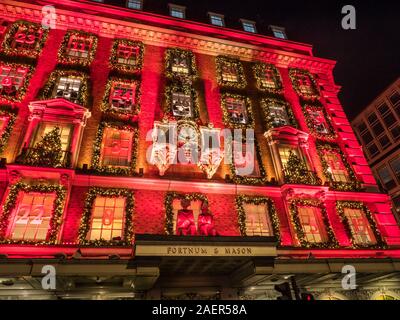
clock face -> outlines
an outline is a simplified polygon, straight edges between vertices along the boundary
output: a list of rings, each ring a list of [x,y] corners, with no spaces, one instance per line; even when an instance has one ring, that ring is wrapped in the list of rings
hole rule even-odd
[[[183,145],[186,144],[197,144],[198,142],[198,136],[196,130],[192,126],[186,125],[184,125],[180,127],[178,134],[178,143]]]

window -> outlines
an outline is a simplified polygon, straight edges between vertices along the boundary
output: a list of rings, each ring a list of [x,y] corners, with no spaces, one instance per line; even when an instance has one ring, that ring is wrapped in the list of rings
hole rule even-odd
[[[260,164],[259,160],[255,151],[257,147],[255,140],[253,145],[239,142],[234,140],[233,143],[233,162],[234,164],[233,169],[234,169],[233,173],[235,176],[259,178],[261,177],[261,173]]]
[[[32,141],[31,147],[34,147],[37,143],[41,141],[44,136],[48,133],[52,131],[57,127],[60,129],[60,133],[61,145],[63,151],[69,151],[70,144],[72,131],[72,126],[71,124],[67,124],[50,122],[44,122],[39,125],[37,130],[36,133],[34,141]]]
[[[44,33],[44,31],[39,24],[30,24],[20,23],[12,38],[10,48],[16,50],[36,50],[39,46],[39,45]]]
[[[380,122],[376,122],[373,126],[372,124],[372,130],[375,135],[375,136],[379,136],[380,134],[384,132],[384,129],[381,123]]]
[[[365,245],[366,244],[377,243],[368,221],[363,210],[355,208],[344,208],[344,214],[349,224],[354,241],[357,244]]]
[[[127,0],[127,7],[131,9],[142,10],[142,0]]]
[[[306,108],[309,118],[309,125],[312,127],[309,129],[314,131],[318,134],[322,134],[324,135],[329,133],[329,127],[324,114],[323,110],[318,109],[314,108]]]
[[[245,98],[227,97],[225,99],[225,107],[228,114],[228,118],[229,122],[231,122],[235,124],[246,124],[248,121]]]
[[[116,55],[117,64],[125,65],[130,66],[136,66],[139,57],[140,51],[140,46],[130,45],[120,42],[117,46]]]
[[[70,57],[81,59],[84,59],[89,58],[88,57],[93,45],[93,40],[92,38],[85,35],[74,34],[70,34],[66,48],[66,55]]]
[[[177,117],[181,117],[188,118],[193,117],[193,100],[191,95],[180,92],[173,92],[172,95],[172,114]]]
[[[65,77],[67,76],[60,76],[57,81],[57,83],[54,90],[53,97],[56,98],[63,98],[68,100],[74,103],[80,104],[80,95],[81,83],[81,78],[79,78],[71,76]]]
[[[271,68],[266,68],[265,72],[260,80],[263,88],[274,89],[276,89],[276,75],[274,74],[274,70]]]
[[[299,90],[302,95],[311,95],[315,94],[315,92],[310,75],[306,74],[298,74],[297,80],[298,82],[298,86]]]
[[[241,23],[242,21],[243,30],[247,32],[255,33],[257,32],[256,29],[255,22],[247,20],[243,20],[242,18]]]
[[[371,113],[367,118],[368,121],[370,125],[374,124],[377,120],[378,121],[377,115],[375,113]]]
[[[390,161],[390,166],[392,169],[394,173],[398,180],[399,182],[400,180],[400,157],[398,157]]]
[[[396,187],[396,183],[393,178],[388,167],[387,168],[386,166],[379,169],[378,170],[378,174],[382,183],[387,190],[390,190]]]
[[[381,116],[384,116],[387,112],[391,111],[390,110],[386,103],[385,103],[381,105],[377,108]]]
[[[211,24],[222,27],[224,27],[224,16],[222,15],[211,13],[209,13],[210,19]]]
[[[368,131],[367,131],[361,135],[361,138],[366,145],[373,141],[373,138],[370,132]]]
[[[93,204],[90,226],[90,230],[87,235],[87,240],[99,240],[101,239],[109,241],[115,239],[121,239],[123,236],[124,223],[125,203],[126,201],[125,197],[109,197],[97,196]]]
[[[395,140],[400,137],[400,126],[396,126],[390,130],[392,136]]]
[[[112,128],[105,128],[103,135],[101,150],[101,157],[100,161],[102,166],[125,167],[129,166],[131,162],[131,154],[133,139],[133,132],[131,131]]]
[[[200,200],[193,200],[195,201],[190,201],[190,207],[189,205],[188,210],[191,214],[190,215],[190,219],[188,219],[186,223],[190,223],[189,222],[193,224],[193,229],[197,234],[198,226],[198,218],[201,212],[202,201]],[[172,203],[173,221],[173,230],[174,234],[178,234],[177,229],[178,211],[182,210],[181,199],[175,198]]]
[[[218,82],[218,86],[225,86],[237,89],[245,88],[247,84],[243,68],[242,62],[236,58],[224,56],[218,56],[216,59],[216,63]]]
[[[259,204],[257,205],[249,203],[244,203],[243,206],[246,216],[246,236],[273,236],[274,234],[271,222],[269,216],[268,204]]]
[[[392,200],[394,207],[396,211],[396,212],[400,212],[400,195],[396,195],[398,196],[392,196]]]
[[[287,39],[287,36],[284,28],[275,26],[270,26],[271,29],[273,33],[274,37],[282,39]]]
[[[391,145],[391,141],[389,139],[386,135],[384,135],[378,139],[380,144],[383,150],[384,149],[385,149]]]
[[[387,127],[391,127],[394,123],[396,123],[397,120],[396,119],[392,112],[391,111],[387,113],[383,118],[383,120],[385,124]]]
[[[189,64],[188,57],[186,56],[176,54],[172,57],[172,61],[171,70],[172,72],[184,74],[189,74]]]
[[[377,146],[375,145],[377,144],[372,143],[374,144],[369,145],[367,148],[368,151],[371,157],[372,157],[376,156],[379,152],[379,150]]]
[[[305,241],[312,243],[316,243],[325,242],[327,239],[326,231],[322,219],[320,210],[316,207],[310,207],[298,206],[297,209],[300,222],[304,235]]]
[[[136,82],[130,83],[126,83],[114,81],[112,84],[111,90],[109,98],[109,102],[111,109],[118,110],[116,111],[131,112],[136,104],[136,100],[137,84]]]
[[[238,70],[236,65],[235,64],[227,63],[223,63],[222,68],[222,80],[228,82],[237,82],[238,80]]]
[[[46,240],[48,231],[50,226],[50,221],[52,217],[55,198],[55,194],[51,193],[46,194],[30,192],[28,193],[23,192],[20,196],[20,199],[15,208],[10,230],[9,237],[14,240],[26,240],[41,241]]]
[[[335,152],[326,152],[324,156],[326,162],[328,166],[327,170],[331,175],[334,181],[337,182],[348,182],[349,180],[348,173],[346,168],[341,157],[341,155]]]
[[[357,127],[359,132],[362,133],[363,133],[363,131],[367,130],[367,124],[366,126],[365,122],[360,123]]]
[[[288,146],[281,145],[280,147],[279,145],[279,153],[281,161],[283,167],[285,167],[289,159],[290,154],[291,152],[295,154],[297,157],[301,158],[299,152],[299,151],[296,147]]]
[[[286,108],[286,106],[282,104],[275,103],[268,106],[269,111],[269,115],[271,119],[272,124],[274,127],[278,127],[282,126],[291,125]]]
[[[389,99],[394,106],[398,104],[400,101],[400,93],[398,92],[396,92],[392,94],[389,98]]]
[[[11,65],[0,63],[0,95],[8,97],[17,98],[19,89],[24,86],[25,79],[29,71],[29,67],[15,65],[15,64]]]
[[[169,6],[170,12],[170,16],[177,18],[185,19],[185,7],[171,4]]]

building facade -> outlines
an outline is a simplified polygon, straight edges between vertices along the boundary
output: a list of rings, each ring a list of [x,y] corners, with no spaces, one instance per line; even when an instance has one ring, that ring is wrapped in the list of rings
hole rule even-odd
[[[379,182],[383,191],[389,193],[393,202],[393,208],[397,214],[400,210],[400,187],[399,183],[400,167],[400,155],[399,148],[400,144],[398,140],[400,136],[400,79],[398,79],[387,88],[372,102],[352,121],[352,125],[365,151],[366,157],[374,175]]]
[[[229,28],[220,14],[210,14],[209,24],[185,20],[185,7],[170,5],[169,17],[142,10],[142,2],[130,1],[119,7],[93,1],[25,1],[1,1],[0,6],[1,30],[0,89],[1,106],[0,237],[0,298],[17,299],[275,299],[278,295],[273,286],[294,278],[300,291],[312,292],[317,299],[382,299],[399,298],[400,230],[391,210],[390,198],[379,189],[337,96],[340,89],[331,74],[336,62],[314,56],[310,45],[287,40],[283,28],[272,27],[275,37],[257,34],[253,21],[242,20],[243,31]],[[341,284],[349,266],[356,274],[356,290],[347,290]],[[229,141],[229,134],[235,130],[250,135]],[[56,288],[44,280],[55,273]],[[232,152],[235,159],[231,164],[225,160]]]

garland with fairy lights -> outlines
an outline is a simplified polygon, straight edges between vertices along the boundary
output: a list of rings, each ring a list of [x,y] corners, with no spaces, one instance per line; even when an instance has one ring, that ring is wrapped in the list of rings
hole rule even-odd
[[[9,106],[2,105],[4,106],[0,106],[0,117],[6,117],[8,118],[7,123],[0,138],[0,152],[1,154],[6,146],[6,145],[10,136],[17,116],[17,110],[13,109]]]
[[[354,171],[351,167],[347,160],[345,155],[342,151],[338,145],[329,143],[324,143],[317,141],[316,145],[323,169],[324,174],[330,181],[332,189],[342,191],[359,191],[361,188],[361,184],[356,177]],[[333,176],[329,169],[329,166],[324,156],[326,152],[333,152],[339,155],[345,167],[348,174],[350,181],[346,182],[339,181],[335,181]]]
[[[166,211],[165,230],[166,234],[168,235],[172,235],[174,234],[173,225],[173,219],[174,215],[173,210],[173,200],[175,199],[193,201],[202,201],[202,203],[208,204],[208,200],[206,196],[204,194],[196,193],[184,193],[172,192],[168,192],[166,195],[164,203]]]
[[[242,62],[238,59],[230,57],[224,56],[217,56],[216,59],[217,83],[218,81],[219,86],[229,87],[237,89],[244,89],[247,85],[247,81],[246,81],[243,67]],[[235,68],[237,76],[237,81],[233,82],[234,81],[227,81],[223,79],[223,67],[224,65],[230,68]]]
[[[258,162],[253,164],[258,164],[259,169],[260,173],[260,176],[254,177],[256,176],[242,176],[237,174],[233,158],[229,165],[231,174],[232,174],[232,180],[235,184],[254,185],[263,185],[267,183],[267,177],[265,169],[263,164],[262,159],[261,151],[256,139],[254,139],[255,154],[257,161]],[[243,137],[243,142],[241,143],[245,143],[245,137]]]
[[[193,80],[198,78],[198,74],[195,57],[194,53],[192,51],[179,48],[170,48],[166,50],[165,57],[165,74],[167,78],[172,79],[177,79],[184,78]],[[178,58],[186,60],[188,63],[188,73],[182,73],[171,71],[174,64],[174,58]]]
[[[294,199],[290,201],[289,206],[290,214],[292,223],[295,229],[299,242],[302,247],[311,248],[338,248],[339,244],[333,232],[326,209],[322,201],[317,200],[313,199]],[[324,242],[320,242],[316,243],[307,241],[301,223],[299,216],[298,207],[300,206],[309,207],[313,207],[318,208],[321,213],[322,218],[327,234],[327,240]]]
[[[4,89],[5,85],[2,86],[0,97],[6,100],[13,102],[21,102],[25,96],[28,88],[28,84],[31,77],[33,73],[35,68],[32,65],[19,63],[14,63],[1,61],[0,63],[0,67],[4,66],[13,70],[15,70],[18,68],[24,68],[28,70],[22,82],[23,82],[21,86],[15,91],[15,95],[11,95],[4,93]]]
[[[13,23],[8,29],[4,38],[2,45],[2,50],[6,55],[13,56],[23,56],[29,58],[36,59],[39,55],[46,41],[48,34],[48,29],[43,28],[40,24],[20,20]],[[15,37],[18,31],[22,30],[33,29],[35,34],[41,34],[41,37],[39,39],[35,39],[35,48],[13,48],[12,45],[14,41],[16,41]],[[20,40],[25,40],[23,39],[17,39]]]
[[[318,185],[322,185],[322,181],[315,172],[308,170],[306,163],[297,155],[290,149],[288,159],[286,164],[284,167],[284,179],[285,183],[290,184]]]
[[[289,75],[294,89],[298,95],[307,99],[317,99],[320,97],[320,93],[318,87],[318,85],[311,73],[308,70],[295,68],[289,68]],[[305,93],[300,90],[299,77],[307,77],[310,79],[311,89],[312,93]]]
[[[0,243],[7,244],[11,244],[15,243],[20,244],[32,244],[36,245],[55,244],[57,240],[57,236],[62,222],[62,216],[64,208],[64,202],[66,195],[66,191],[65,187],[58,185],[30,185],[22,182],[18,182],[11,187],[7,198],[3,206],[3,213],[0,219]],[[32,192],[44,194],[52,193],[56,193],[56,198],[54,201],[52,216],[47,235],[46,240],[42,241],[26,240],[14,240],[5,238],[7,228],[9,224],[11,215],[17,205],[18,196],[21,191],[27,193]]]
[[[261,100],[261,107],[263,111],[264,118],[267,132],[269,129],[282,126],[276,123],[276,118],[269,108],[272,106],[279,105],[283,107],[286,112],[289,121],[288,125],[293,127],[296,128],[298,127],[297,122],[294,115],[291,107],[289,103],[288,103],[282,99],[270,98],[266,98]]]
[[[134,174],[136,166],[138,143],[138,128],[129,123],[124,121],[108,120],[102,120],[99,125],[97,134],[93,149],[93,154],[91,166],[94,171],[101,174],[130,176]],[[129,167],[123,167],[103,166],[101,163],[101,158],[102,144],[104,132],[106,128],[112,128],[127,131],[133,132],[133,136],[131,152],[131,162]]]
[[[59,63],[69,65],[79,65],[84,67],[88,67],[92,62],[94,58],[96,52],[98,39],[96,35],[89,33],[81,31],[72,30],[68,30],[64,37],[58,52],[58,59]],[[70,41],[71,37],[85,37],[90,40],[91,45],[90,49],[86,58],[79,57],[74,57],[67,54],[68,45]]]
[[[84,209],[80,225],[78,238],[81,245],[96,246],[94,247],[103,246],[118,246],[131,245],[133,237],[133,226],[132,219],[134,212],[134,196],[132,191],[128,189],[122,189],[91,187],[87,193],[84,205]],[[90,229],[91,218],[93,213],[93,206],[97,196],[100,196],[110,198],[124,197],[126,199],[125,204],[124,226],[123,239],[117,239],[107,240],[103,239],[91,240],[87,240],[87,236]]]
[[[110,59],[110,65],[111,69],[115,70],[122,73],[135,73],[141,70],[143,65],[144,46],[142,42],[124,39],[115,39],[112,47]],[[137,54],[135,57],[135,64],[127,64],[118,62],[118,50],[121,45],[126,47],[137,48],[138,50]]]
[[[267,92],[275,94],[281,94],[283,90],[282,80],[279,72],[275,65],[271,64],[267,64],[262,62],[257,62],[252,66],[254,76],[256,80],[257,87],[260,91]],[[265,84],[266,72],[271,72],[274,85],[272,87]]]
[[[105,92],[101,106],[101,110],[104,112],[108,112],[118,114],[122,114],[137,115],[140,110],[140,99],[141,95],[140,86],[140,80],[136,80],[126,79],[113,77],[108,80],[106,85]],[[132,110],[122,110],[113,108],[110,102],[110,95],[112,91],[112,88],[115,83],[120,83],[124,85],[130,85],[135,84],[136,86],[134,94],[135,96],[135,102],[136,102],[134,106],[132,106]]]
[[[229,93],[222,93],[221,96],[221,105],[223,113],[223,120],[225,124],[231,128],[236,129],[241,129],[254,128],[254,115],[252,110],[252,106],[249,98],[242,95],[235,94]],[[227,99],[230,99],[236,99],[244,101],[247,116],[247,120],[245,124],[241,123],[236,123],[231,120],[228,110],[227,105]]]
[[[61,77],[75,78],[80,80],[80,87],[77,99],[79,104],[85,107],[89,106],[89,77],[86,73],[73,70],[63,70],[59,69],[52,72],[49,77],[44,87],[39,95],[39,98],[44,100],[54,98],[55,96],[55,92],[56,86],[58,82]]]
[[[191,96],[192,102],[192,117],[187,117],[193,120],[199,120],[200,114],[200,108],[196,91],[189,84],[185,83],[179,84],[181,83],[173,83],[166,86],[165,91],[165,96],[166,102],[163,109],[164,113],[168,116],[176,117],[178,116],[173,116],[172,105],[173,107],[173,93],[180,93]],[[180,118],[186,118],[184,117],[177,117]]]
[[[246,215],[244,207],[244,204],[248,204],[259,205],[263,204],[267,205],[269,217],[272,224],[273,232],[274,236],[277,238],[277,242],[280,243],[280,232],[279,221],[274,203],[271,199],[267,197],[257,196],[252,196],[240,195],[235,198],[236,209],[238,213],[238,217],[239,229],[242,236],[246,236]]]
[[[387,248],[387,245],[383,239],[381,234],[370,211],[367,206],[360,202],[352,201],[336,201],[336,210],[338,213],[345,228],[347,234],[350,239],[353,248],[380,248],[382,249]],[[348,219],[344,211],[345,208],[361,210],[365,215],[368,221],[376,240],[376,244],[363,244],[357,243],[355,239]]]
[[[302,108],[305,118],[307,126],[311,134],[320,139],[327,140],[333,140],[337,138],[337,135],[332,125],[330,117],[320,102],[314,102],[314,103],[306,101],[301,101]],[[328,133],[321,133],[316,130],[315,126],[315,122],[313,118],[310,114],[310,111],[322,111],[325,121],[328,127]]]

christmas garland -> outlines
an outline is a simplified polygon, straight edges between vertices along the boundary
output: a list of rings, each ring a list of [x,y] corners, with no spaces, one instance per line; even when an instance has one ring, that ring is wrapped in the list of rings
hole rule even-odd
[[[139,71],[142,69],[143,63],[144,47],[143,43],[139,41],[135,41],[124,39],[115,39],[113,45],[111,52],[110,61],[110,65],[111,69],[113,69],[122,73],[134,73]],[[119,63],[117,53],[119,45],[123,45],[129,47],[138,47],[138,54],[136,58],[136,63],[133,65]]]
[[[357,191],[361,189],[361,183],[357,179],[355,175],[353,170],[349,164],[344,154],[338,145],[328,143],[324,143],[317,141],[316,145],[319,156],[322,164],[324,175],[329,179],[331,183],[332,189],[342,191]],[[329,170],[329,166],[324,156],[326,151],[337,153],[340,157],[345,167],[351,181],[349,182],[345,182],[335,181],[332,174]]]
[[[12,69],[17,69],[18,67],[22,67],[27,69],[28,71],[25,76],[23,80],[23,83],[18,89],[15,96],[11,96],[6,94],[2,94],[1,93],[0,98],[13,102],[18,102],[22,101],[25,96],[26,93],[28,88],[28,83],[33,73],[35,68],[32,65],[19,63],[13,63],[1,61],[0,66],[4,66],[8,67]]]
[[[43,28],[40,24],[38,24],[26,21],[21,20],[15,22],[11,25],[7,31],[2,44],[2,50],[6,55],[13,56],[24,56],[28,58],[36,59],[39,55],[46,41],[48,34],[48,29]],[[34,49],[12,48],[12,43],[15,39],[16,34],[20,28],[34,28],[41,32],[42,34],[41,38],[37,42]]]
[[[81,81],[81,85],[78,98],[79,104],[85,107],[89,106],[89,77],[86,73],[73,70],[61,70],[59,69],[52,72],[49,77],[44,88],[39,96],[40,99],[49,99],[53,98],[54,91],[58,81],[59,77],[73,77],[78,79]]]
[[[305,162],[297,155],[294,152],[290,151],[287,163],[284,167],[284,180],[286,184],[293,184],[316,185],[321,185],[322,181],[315,172],[309,170]]]
[[[320,94],[317,83],[311,73],[307,70],[295,68],[289,68],[289,75],[292,82],[292,85],[297,94],[302,97],[309,99],[318,99],[320,96]],[[310,94],[301,92],[299,85],[299,82],[298,77],[300,76],[304,76],[309,77],[311,84],[311,86],[313,93]]]
[[[80,65],[84,67],[88,67],[94,59],[95,54],[97,47],[98,38],[93,34],[81,31],[68,30],[61,44],[61,46],[58,52],[58,59],[59,63],[63,64],[72,65]],[[67,47],[70,40],[71,36],[85,37],[89,38],[91,42],[91,47],[87,57],[85,58],[74,57],[67,55]]]
[[[6,126],[0,138],[0,152],[1,154],[6,146],[6,145],[10,136],[17,116],[17,110],[15,110],[8,106],[0,106],[0,116],[4,116],[8,117],[8,121]]]
[[[251,204],[255,205],[266,204],[268,209],[268,213],[272,224],[274,236],[276,237],[278,243],[280,243],[280,232],[279,221],[274,203],[270,198],[258,196],[252,196],[240,195],[235,198],[236,209],[238,213],[238,217],[239,229],[242,236],[246,236],[246,214],[244,208],[244,204]]]
[[[174,234],[173,225],[173,215],[174,217],[172,204],[174,199],[178,199],[182,200],[184,199],[190,201],[196,201],[198,200],[203,202],[204,203],[208,204],[208,200],[206,196],[202,194],[198,193],[188,193],[168,192],[166,195],[164,203],[166,211],[165,231],[167,235],[172,235]]]
[[[317,138],[325,140],[333,140],[337,138],[337,135],[332,125],[331,119],[326,111],[326,110],[319,102],[313,103],[305,101],[301,101],[301,103],[307,126],[310,132]],[[323,114],[327,125],[328,125],[328,133],[325,134],[317,132],[315,129],[313,118],[309,115],[309,110],[322,111]]]
[[[347,234],[354,248],[383,248],[381,249],[387,248],[387,246],[381,235],[380,231],[378,229],[372,214],[368,208],[363,203],[354,201],[336,201],[336,209],[338,213],[345,228]],[[345,214],[344,210],[345,208],[358,209],[363,211],[367,219],[372,230],[376,240],[376,244],[360,244],[356,243],[349,221]]]
[[[311,199],[295,199],[290,201],[289,206],[291,220],[295,229],[298,239],[302,247],[311,248],[336,248],[340,245],[336,239],[330,224],[326,209],[322,201]],[[324,223],[328,238],[327,241],[318,243],[313,243],[306,240],[299,216],[298,210],[298,206],[315,207],[319,209],[321,213],[323,222]]]
[[[265,170],[262,160],[262,157],[260,149],[256,139],[254,139],[255,153],[260,172],[260,177],[242,176],[236,174],[236,169],[233,161],[229,164],[233,182],[236,184],[253,185],[262,185],[266,184],[267,180],[267,176]],[[244,140],[243,143],[245,142]]]
[[[224,86],[233,88],[238,89],[242,89],[246,87],[247,83],[245,78],[243,66],[241,61],[238,59],[233,58],[224,56],[217,56],[216,60],[217,81],[220,86]],[[223,80],[223,71],[222,67],[225,63],[226,66],[226,64],[235,68],[237,72],[237,76],[238,78],[236,82],[227,81]]]
[[[62,220],[62,216],[64,208],[64,202],[66,195],[66,190],[63,186],[57,185],[30,185],[22,182],[18,182],[11,187],[7,198],[3,206],[3,213],[0,219],[0,243],[7,244],[11,244],[15,243],[22,244],[33,244],[38,245],[55,244],[57,240],[57,236]],[[45,241],[25,240],[20,240],[6,239],[5,235],[9,222],[10,217],[16,205],[18,196],[20,191],[25,192],[50,193],[56,193],[56,198],[54,202],[52,217],[50,221],[49,230]]]
[[[289,104],[285,101],[281,99],[271,98],[266,98],[261,100],[261,108],[262,108],[267,131],[277,126],[274,123],[274,118],[271,113],[269,107],[270,109],[270,106],[278,104],[278,105],[283,106],[286,111],[290,124],[292,127],[296,128],[298,127],[297,122],[294,116],[292,109]]]
[[[104,112],[108,112],[118,114],[122,114],[137,115],[140,110],[140,99],[141,95],[140,86],[140,80],[132,80],[113,77],[108,80],[106,85],[105,92],[101,106],[101,110]],[[112,87],[115,82],[118,82],[127,85],[136,84],[135,97],[136,104],[133,106],[131,111],[127,110],[117,110],[113,108],[110,103],[110,96]]]
[[[119,175],[133,175],[136,167],[137,154],[138,144],[138,129],[130,124],[125,122],[112,120],[104,120],[100,122],[93,150],[92,164],[91,165],[93,170],[100,174]],[[105,128],[113,128],[121,130],[132,131],[133,133],[133,137],[131,155],[131,163],[129,168],[125,168],[108,166],[102,166],[100,162],[102,145],[103,136]]]
[[[166,102],[163,109],[165,115],[170,116],[174,118],[172,110],[173,100],[172,94],[176,92],[182,93],[186,95],[190,95],[192,99],[192,110],[193,116],[189,119],[195,120],[199,120],[200,114],[200,108],[198,100],[196,91],[188,84],[173,83],[166,86],[165,91],[165,96]]]
[[[276,67],[272,64],[268,64],[260,62],[256,62],[253,66],[253,73],[256,80],[256,83],[257,87],[260,91],[267,92],[275,94],[281,94],[283,90],[282,80],[279,72]],[[274,88],[266,87],[262,80],[266,78],[265,77],[267,72],[271,72],[273,75]]]
[[[186,50],[179,48],[170,48],[166,50],[165,59],[165,74],[167,78],[172,79],[180,78],[182,77],[194,80],[198,77],[198,73],[196,63],[195,56],[192,51]],[[188,74],[173,72],[172,69],[173,63],[173,59],[177,56],[183,59],[187,59],[189,64],[188,66],[189,70]]]
[[[221,105],[223,113],[223,118],[225,125],[229,126],[230,128],[237,129],[241,129],[254,128],[255,123],[254,122],[254,117],[252,109],[252,106],[249,98],[242,95],[228,93],[224,93],[222,94],[221,95]],[[247,116],[247,122],[246,124],[236,123],[232,122],[230,118],[227,106],[227,101],[226,103],[227,98],[244,100]]]
[[[127,246],[132,244],[133,234],[132,225],[133,227],[132,219],[134,212],[134,196],[132,191],[128,189],[103,189],[105,188],[91,187],[88,192],[85,201],[83,214],[81,220],[78,238],[81,245],[96,246],[96,247],[113,245],[118,246],[125,245]],[[90,224],[94,202],[97,196],[101,196],[110,198],[121,197],[126,197],[123,239],[119,240],[106,240],[102,239],[92,240],[87,240],[87,235],[90,230]]]

